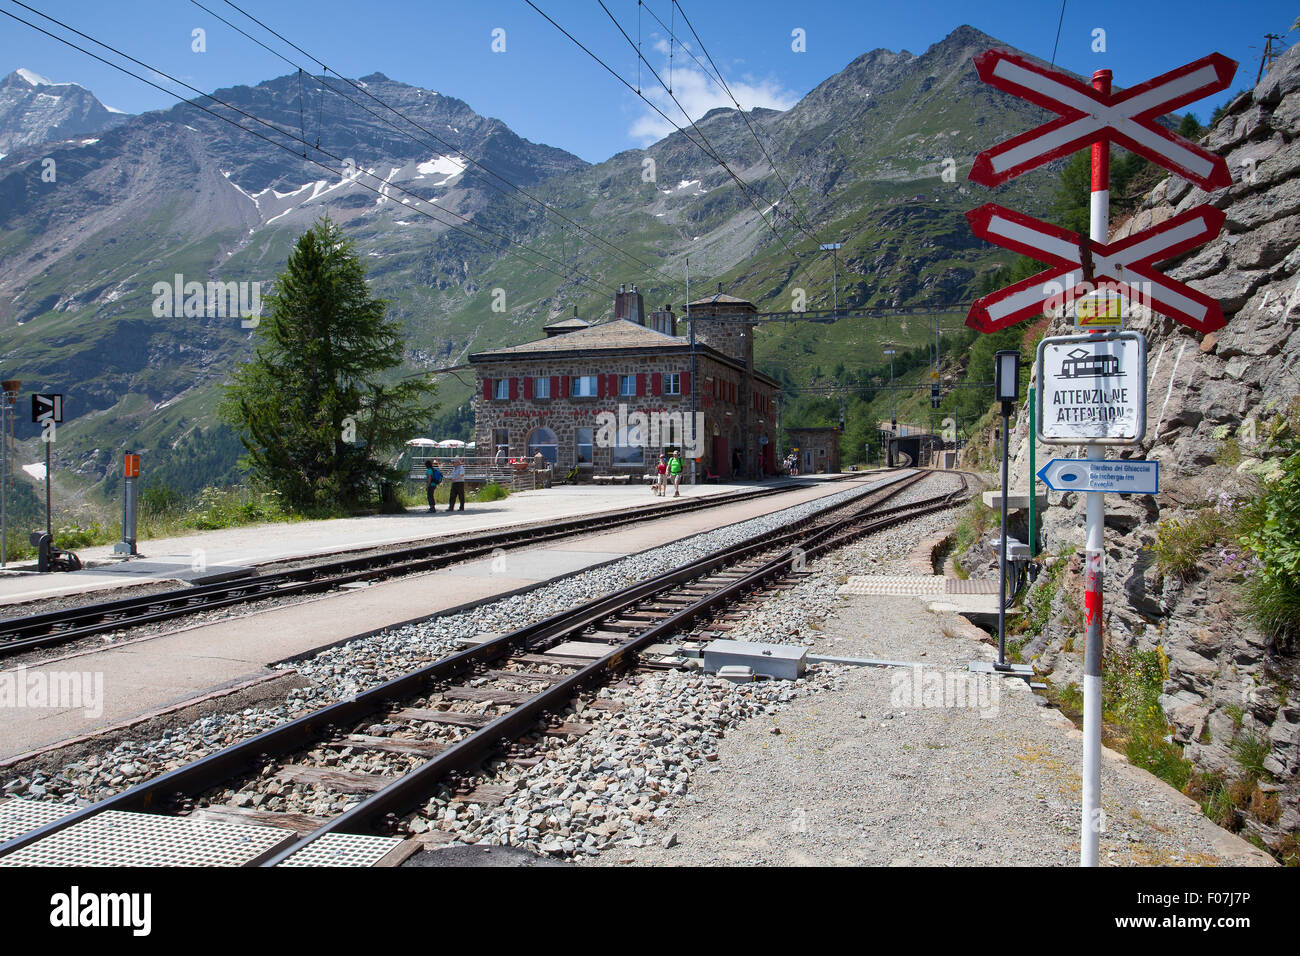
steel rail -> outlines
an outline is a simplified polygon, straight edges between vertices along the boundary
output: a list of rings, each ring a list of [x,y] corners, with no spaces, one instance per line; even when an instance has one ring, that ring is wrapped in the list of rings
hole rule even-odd
[[[158,812],[168,803],[201,793],[249,770],[253,765],[312,745],[328,737],[336,726],[358,722],[396,701],[421,694],[427,687],[520,649],[534,647],[571,633],[576,633],[624,609],[720,567],[772,548],[774,543],[797,538],[805,528],[829,514],[858,504],[862,498],[883,494],[871,507],[881,504],[927,476],[925,471],[894,477],[790,523],[791,530],[773,540],[772,536],[757,537],[701,558],[662,576],[635,584],[443,658],[347,698],[301,716],[116,794],[0,844],[0,857],[97,814],[111,810]]]
[[[405,813],[422,803],[447,775],[472,768],[530,731],[543,714],[561,707],[586,686],[602,682],[637,651],[685,629],[701,617],[762,586],[767,581],[788,571],[796,558],[792,547],[736,582],[727,584],[611,649],[607,654],[565,677],[476,731],[313,831],[298,838],[256,864],[268,867],[279,865],[316,840],[329,833],[375,833],[390,816]],[[963,476],[961,489],[950,494],[877,512],[872,507],[869,521],[862,523],[863,515],[851,515],[813,533],[799,545],[805,557],[815,557],[886,527],[952,506],[967,486]],[[781,545],[802,532],[779,536]],[[892,493],[896,494],[916,482],[911,482]]]
[[[802,483],[695,499],[666,508],[652,506],[479,535],[469,539],[445,540],[363,556],[323,562],[285,571],[132,597],[0,620],[0,658],[104,633],[275,597],[299,595],[333,589],[348,583],[420,572],[492,554],[498,549],[517,548],[581,533],[589,533],[809,487]]]

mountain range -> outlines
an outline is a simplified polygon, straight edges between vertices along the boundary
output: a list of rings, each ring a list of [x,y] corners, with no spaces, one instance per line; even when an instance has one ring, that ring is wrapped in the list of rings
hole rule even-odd
[[[0,162],[0,357],[5,375],[68,397],[56,455],[73,485],[88,489],[113,471],[122,449],[145,449],[155,463],[212,429],[221,384],[252,349],[252,333],[239,316],[157,314],[160,282],[269,283],[283,267],[293,240],[323,213],[341,222],[367,263],[373,287],[407,328],[409,365],[430,370],[460,364],[469,352],[538,336],[541,325],[574,309],[591,320],[609,315],[613,287],[636,283],[654,305],[683,302],[688,259],[693,295],[722,285],[772,311],[831,305],[832,262],[819,243],[841,242],[836,269],[839,305],[886,306],[957,302],[968,296],[979,275],[1007,258],[970,234],[963,212],[989,198],[1043,215],[1060,172],[1046,167],[994,192],[971,186],[964,178],[977,151],[1043,121],[1044,111],[980,84],[971,57],[999,42],[965,25],[921,54],[876,50],[862,55],[785,111],[720,109],[643,150],[628,150],[594,166],[560,149],[527,141],[457,98],[373,74],[353,80],[296,73],[136,116],[111,113],[75,84],[51,85],[22,70],[0,85],[0,134],[13,144]],[[757,362],[789,386],[805,385],[836,365],[879,366],[881,342],[923,347],[931,334],[927,318],[764,326],[756,339]],[[443,376],[440,430],[464,427],[469,390],[463,380]],[[67,100],[59,109],[38,106],[32,95]],[[732,170],[723,169],[690,140],[701,141]],[[544,211],[520,190],[547,203],[570,221]],[[598,242],[570,223],[580,223],[622,251]]]

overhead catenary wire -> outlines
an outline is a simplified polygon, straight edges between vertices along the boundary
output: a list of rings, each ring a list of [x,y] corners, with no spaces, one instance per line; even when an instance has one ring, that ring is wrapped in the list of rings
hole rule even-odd
[[[775,160],[760,137],[750,117],[733,93],[685,11],[676,0],[672,0],[673,26],[665,25],[660,17],[646,4],[646,9],[661,27],[669,31],[670,39],[670,61],[673,42],[682,47],[706,76],[716,83],[734,104],[782,187],[786,196],[790,199],[802,222],[795,219],[792,213],[786,215],[811,239],[820,243],[820,238],[816,235],[810,219],[780,171]],[[681,13],[686,24],[712,68],[711,72],[690,49],[688,45],[674,35],[676,12]]]
[[[327,74],[332,72],[359,93],[372,100],[384,109],[403,120],[464,160],[586,236],[649,273],[653,273],[669,283],[675,284],[677,280],[650,263],[636,256],[568,216],[558,209],[471,156],[462,149],[393,106],[367,88],[329,68],[327,64],[231,0],[224,0],[226,4],[324,70]],[[206,6],[198,0],[190,0],[193,4],[291,66],[301,69],[299,64]],[[399,133],[427,148],[433,147],[391,121],[374,112],[320,77],[322,85]],[[491,180],[471,171],[469,175],[504,195],[510,194]]]
[[[143,68],[276,132],[294,142],[309,145],[305,140],[278,126],[191,85],[18,0],[10,0],[15,4]],[[406,193],[416,200],[464,221],[480,231],[518,247],[527,254],[548,260],[564,268],[563,263],[508,236],[471,222],[468,218],[370,172],[363,170],[351,181],[385,198],[384,186]],[[0,10],[4,15],[171,96],[178,95],[155,82],[6,10]],[[180,101],[310,163],[333,173],[339,173],[335,167],[298,153],[295,148],[273,139],[191,99],[181,97]],[[436,216],[416,206],[408,206],[411,210],[473,240],[494,248],[494,244],[483,237]],[[607,292],[595,279],[580,272],[560,272],[533,260],[530,265],[551,273],[566,281],[578,280]],[[383,185],[379,188],[369,185],[358,178],[361,172]],[[343,158],[320,148],[319,153],[339,162],[346,162]]]
[[[766,215],[755,201],[749,186],[734,172],[718,150],[712,144],[689,113],[672,92],[654,68],[637,49],[638,61],[644,63],[651,74],[666,92],[707,147],[706,153],[731,176],[749,200],[763,221],[792,256],[793,250],[775,227],[768,222]],[[636,49],[636,45],[602,0],[597,0],[602,9],[627,42]],[[638,90],[638,95],[649,104],[649,99]],[[685,133],[683,128],[669,119],[678,130]],[[771,204],[771,210],[776,209],[776,204]]]
[[[743,192],[755,207],[764,223],[789,252],[793,253],[786,241],[767,220],[750,195],[743,182],[735,175],[721,158],[694,138],[670,118],[655,104],[638,91],[603,59],[597,55],[539,7],[531,0],[525,0],[526,3],[627,88],[642,98],[650,107],[678,130],[689,141],[725,169],[740,186]]]

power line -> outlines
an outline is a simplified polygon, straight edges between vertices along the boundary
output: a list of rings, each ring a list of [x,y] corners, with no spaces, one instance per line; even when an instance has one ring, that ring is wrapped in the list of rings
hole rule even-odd
[[[759,146],[777,178],[803,220],[803,224],[796,223],[813,241],[820,241],[811,227],[811,221],[781,173],[774,159],[760,138],[750,118],[732,92],[685,11],[676,0],[672,0],[672,7],[675,12],[681,12],[684,20],[708,61],[713,68],[713,75],[708,71],[694,54],[689,47],[674,36],[674,40],[683,47],[705,74],[712,79],[716,74],[716,81],[735,105],[755,141]],[[665,26],[662,21],[648,6],[646,8],[661,26]]]
[[[462,149],[416,121],[364,87],[330,69],[324,62],[230,0],[224,0],[228,5],[321,67],[327,73],[332,72],[355,89],[473,165],[612,251],[649,272],[655,273],[671,283],[675,281],[672,277],[580,224],[546,202],[466,153]],[[196,0],[192,3],[291,66],[301,69],[300,65]],[[366,107],[332,85],[319,78],[322,85],[399,133],[428,148],[433,148],[427,143]],[[505,195],[510,194],[490,180],[471,172],[477,180]]]
[[[678,125],[655,104],[638,91],[601,58],[594,53],[572,34],[542,10],[531,0],[525,2],[626,87],[640,97],[654,110],[681,133],[685,138],[725,169],[740,186],[743,192],[755,207],[764,223],[788,251],[794,252],[757,207],[744,184],[719,157],[714,154]]]
[[[266,121],[191,85],[18,0],[11,0],[17,5],[103,48],[272,130],[289,139],[307,146],[312,145],[273,123]],[[564,264],[545,253],[539,252],[505,235],[474,223],[467,218],[384,178],[363,170],[364,174],[386,186],[408,194],[415,199],[461,220],[486,233],[518,247],[531,255],[547,259],[564,268]],[[4,10],[0,10],[4,15],[89,56],[168,95],[175,96],[175,92],[139,75],[33,23]],[[295,149],[208,108],[193,100],[181,97],[181,101],[308,162],[334,173],[335,168],[303,154],[299,156]],[[487,240],[415,206],[410,209],[480,243],[493,247]],[[581,272],[562,273],[534,261],[531,265],[545,270],[568,282],[576,276],[584,282],[599,287],[595,280]],[[383,190],[354,178],[352,182],[385,198]],[[343,163],[343,158],[318,147],[317,152]]]
[[[741,188],[763,221],[793,257],[793,250],[775,228],[767,220],[766,216],[755,201],[746,183],[736,174],[713,146],[695,121],[665,83],[651,64],[647,61],[602,0],[597,0],[602,9],[624,38],[636,50],[639,62],[643,62],[652,75],[681,111],[700,138],[710,148],[705,154],[711,156],[732,178]],[[638,91],[638,95],[649,104],[648,99]],[[678,130],[684,132],[683,128],[674,123]],[[770,209],[777,208],[775,202]]]
[[[1057,53],[1066,4],[1067,0],[1062,0],[1060,16],[1058,20],[1058,27],[1051,60],[1051,65],[1054,66]]]

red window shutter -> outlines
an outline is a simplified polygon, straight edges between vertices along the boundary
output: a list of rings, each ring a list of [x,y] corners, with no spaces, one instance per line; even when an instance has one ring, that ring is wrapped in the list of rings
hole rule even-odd
[[[680,393],[683,395],[689,395],[691,391],[691,376],[689,372],[682,372],[680,379]]]
[[[603,398],[607,396],[608,382],[608,377],[605,375],[597,375],[597,396]]]
[[[560,391],[561,397],[566,398],[570,395],[570,380],[569,376],[560,376]]]
[[[662,394],[662,374],[657,372],[651,374],[651,391],[653,395],[658,396]]]
[[[549,390],[551,399],[560,397],[560,378],[557,376],[550,376],[550,388]]]
[[[533,380],[530,376],[523,379],[523,394],[525,399],[531,400],[533,397]]]
[[[509,380],[509,396],[511,400],[516,400],[518,397],[518,379],[512,376]]]
[[[609,396],[614,397],[620,395],[620,377],[616,374],[612,374],[608,376],[609,383],[607,389]]]
[[[636,380],[636,393],[637,397],[646,395],[646,377],[644,373],[637,373]]]
[[[485,377],[483,381],[483,398],[486,400],[491,400],[493,396],[493,380]]]

